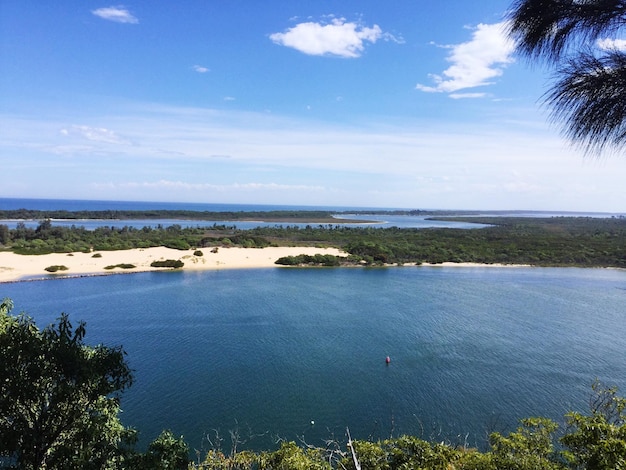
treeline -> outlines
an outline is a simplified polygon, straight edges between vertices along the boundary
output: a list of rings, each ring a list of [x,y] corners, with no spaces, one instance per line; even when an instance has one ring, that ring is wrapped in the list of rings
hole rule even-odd
[[[82,210],[78,211],[60,210],[40,210],[23,208],[10,210],[0,210],[0,220],[32,220],[55,219],[75,220],[82,219],[111,220],[165,219],[206,220],[224,221],[241,220],[281,220],[285,221],[294,220],[315,221],[321,219],[332,220],[334,215],[394,215],[446,217],[451,216],[468,216],[482,214],[478,211],[440,210],[389,210],[379,209],[348,211],[306,210],[239,211],[199,211],[179,209],[127,210]],[[487,213],[496,215],[516,213],[514,211],[487,211]]]
[[[0,245],[21,254],[37,254],[96,250],[100,251],[163,246],[179,249],[231,246],[258,248],[269,246],[320,246],[340,248],[352,256],[338,263],[377,265],[457,262],[517,264],[545,266],[626,267],[626,218],[557,217],[553,218],[473,217],[459,220],[490,224],[487,228],[474,229],[430,228],[424,229],[391,227],[387,228],[357,227],[334,224],[318,225],[261,227],[245,230],[215,224],[211,227],[183,228],[179,225],[139,229],[127,226],[121,228],[105,227],[89,230],[79,227],[57,227],[48,220],[42,221],[37,228],[28,228],[21,222],[14,230],[0,224]],[[310,264],[315,262],[305,259],[301,263],[286,259],[282,264]]]
[[[170,219],[208,221],[238,221],[242,220],[281,221],[332,221],[336,220],[333,216],[334,212],[310,210],[242,211],[223,211],[217,212],[211,211],[175,210],[85,210],[79,211],[57,210],[46,210],[19,209],[15,210],[0,210],[0,220],[38,220],[53,219],[76,220],[86,219],[105,220],[141,220]]]
[[[33,255],[53,253],[89,252],[94,251],[109,251],[162,246],[183,250],[194,248],[221,246],[238,246],[250,248],[268,247],[269,241],[241,230],[216,225],[210,229],[187,227],[182,227],[177,224],[165,227],[144,227],[140,229],[129,226],[119,227],[107,226],[89,230],[79,226],[66,227],[53,225],[49,219],[43,221],[35,228],[26,227],[24,223],[18,223],[16,229],[10,229],[5,225],[0,225],[0,245],[10,249],[18,254]]]

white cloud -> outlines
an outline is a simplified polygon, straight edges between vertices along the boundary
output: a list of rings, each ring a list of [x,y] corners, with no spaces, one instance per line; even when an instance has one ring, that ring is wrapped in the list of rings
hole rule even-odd
[[[443,71],[441,75],[431,74],[430,77],[435,83],[434,87],[421,84],[416,84],[416,89],[426,92],[438,92],[451,93],[459,90],[494,84],[492,79],[501,76],[506,65],[513,62],[512,55],[514,48],[514,44],[507,36],[505,32],[505,22],[493,24],[480,24],[474,29],[471,40],[467,42],[443,47],[451,50],[446,60],[453,65]],[[458,95],[455,97],[471,97]]]
[[[94,10],[92,10],[92,14],[106,20],[108,20],[120,23],[136,24],[140,21],[133,15],[123,6],[119,5],[120,6],[113,6],[101,8]]]
[[[482,93],[478,92],[476,93],[452,93],[448,96],[453,99],[468,99],[483,98],[489,95],[486,93]]]
[[[198,65],[195,65],[191,68],[195,71],[199,73],[206,73],[210,71],[210,69],[206,67]]]
[[[622,39],[613,39],[606,38],[597,40],[597,45],[600,49],[607,50],[626,50],[626,40]]]
[[[379,26],[366,27],[354,22],[348,22],[343,18],[335,18],[328,24],[310,22],[300,23],[283,33],[274,33],[269,36],[274,43],[295,49],[305,54],[321,56],[330,55],[345,58],[355,58],[360,56],[364,50],[366,41],[373,44],[380,39],[400,41],[391,35],[383,32]]]
[[[129,142],[116,134],[115,132],[105,128],[100,128],[82,125],[75,125],[68,128],[64,128],[60,130],[61,135],[69,137],[74,136],[80,136],[90,141],[97,142],[115,144],[126,144]]]

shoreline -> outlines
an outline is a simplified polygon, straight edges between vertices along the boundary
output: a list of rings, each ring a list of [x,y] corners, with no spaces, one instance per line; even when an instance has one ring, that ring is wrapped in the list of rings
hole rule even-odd
[[[10,252],[0,252],[0,284],[7,283],[25,282],[101,276],[147,272],[180,270],[193,271],[240,269],[281,268],[286,269],[295,267],[274,264],[277,259],[287,256],[326,254],[345,257],[347,253],[335,248],[298,247],[268,247],[262,248],[220,247],[216,253],[209,249],[201,249],[202,256],[194,256],[195,249],[181,250],[163,247],[139,248],[123,250],[90,252],[58,253],[39,255],[21,255]],[[508,269],[537,267],[529,264],[519,264],[455,262],[407,264],[402,265],[392,264],[383,267],[469,268],[501,268]],[[179,260],[185,264],[182,268],[161,268],[149,266],[152,261]],[[48,272],[44,269],[51,266],[65,266],[68,270],[60,270],[54,273]],[[121,264],[132,264],[133,268],[125,269],[116,267]],[[114,266],[113,270],[104,268]]]

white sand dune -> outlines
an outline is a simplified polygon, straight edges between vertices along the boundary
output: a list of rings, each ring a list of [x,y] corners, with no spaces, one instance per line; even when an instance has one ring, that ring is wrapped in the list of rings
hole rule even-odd
[[[274,261],[283,256],[326,254],[345,256],[344,252],[334,248],[294,247],[242,248],[226,248],[220,247],[216,254],[209,249],[202,249],[203,256],[194,256],[194,250],[179,250],[162,247],[152,248],[96,252],[102,257],[94,257],[94,253],[49,254],[45,255],[20,255],[10,252],[0,252],[0,282],[13,282],[23,280],[44,279],[58,277],[98,275],[152,271],[159,269],[149,266],[153,261],[164,260],[181,260],[184,264],[183,270],[196,270],[279,267]],[[66,266],[68,269],[52,274],[48,273],[44,268],[55,266]],[[131,264],[136,267],[129,269],[116,268],[109,270],[103,269],[108,266],[114,266],[120,264]]]

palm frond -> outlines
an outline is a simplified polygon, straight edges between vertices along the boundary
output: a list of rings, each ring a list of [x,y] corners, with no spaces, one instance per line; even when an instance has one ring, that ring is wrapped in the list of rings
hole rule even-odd
[[[508,17],[509,24],[508,29],[509,36],[515,40],[519,53],[532,59],[543,58],[557,63],[568,50],[587,44],[601,36],[612,36],[626,24],[626,0],[516,0]]]
[[[599,154],[607,147],[619,148],[626,146],[626,53],[614,50],[600,57],[596,57],[590,52],[583,52],[567,61],[557,72],[558,81],[546,96],[546,102],[552,107],[552,120],[565,123],[564,135],[572,142],[581,146],[587,153]]]

